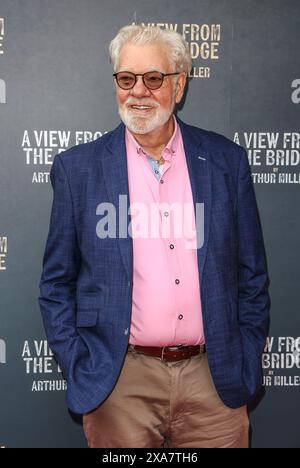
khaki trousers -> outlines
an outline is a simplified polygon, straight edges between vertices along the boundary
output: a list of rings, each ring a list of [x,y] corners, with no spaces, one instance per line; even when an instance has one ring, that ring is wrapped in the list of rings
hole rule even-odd
[[[231,409],[223,404],[217,393],[211,377],[206,354],[199,355],[179,361],[171,362],[163,362],[160,358],[148,356],[137,352],[129,346],[120,376],[111,394],[98,408],[83,416],[83,426],[85,435],[90,448],[210,448],[248,448],[249,421],[246,407]]]

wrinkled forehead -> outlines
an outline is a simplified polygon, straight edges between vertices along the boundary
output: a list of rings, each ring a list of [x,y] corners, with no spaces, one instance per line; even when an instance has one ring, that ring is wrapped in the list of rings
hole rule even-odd
[[[122,46],[120,51],[118,64],[117,65],[117,71],[123,71],[121,70],[131,71],[135,73],[142,73],[155,70],[165,73],[173,71],[170,58],[170,52],[168,46],[162,43],[148,44],[137,44],[127,43]]]

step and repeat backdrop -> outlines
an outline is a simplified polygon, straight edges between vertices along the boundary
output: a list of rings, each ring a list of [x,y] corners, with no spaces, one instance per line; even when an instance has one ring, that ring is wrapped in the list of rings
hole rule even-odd
[[[252,448],[300,447],[299,417],[300,413],[300,343],[299,254],[300,224],[299,215],[300,189],[300,0],[150,0],[0,0],[0,308],[0,447],[86,447],[80,418],[70,413],[65,404],[66,384],[47,344],[38,307],[38,289],[52,200],[52,191],[49,174],[55,154],[77,144],[98,138],[119,124],[112,73],[107,46],[122,25],[134,23],[154,24],[180,32],[190,44],[193,62],[185,102],[177,113],[185,122],[223,134],[246,148],[248,152],[263,227],[271,281],[272,317],[270,333],[262,363],[264,371],[264,391],[251,407]]]

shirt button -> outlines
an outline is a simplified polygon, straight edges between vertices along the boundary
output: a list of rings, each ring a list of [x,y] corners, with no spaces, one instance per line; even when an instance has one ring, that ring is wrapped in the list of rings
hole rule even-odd
[[[183,315],[180,314],[178,317],[179,320],[182,320],[183,319]]]
[[[167,217],[169,216],[169,212],[165,211],[167,212],[164,212],[164,216]]]
[[[181,282],[180,281],[179,279],[176,279],[175,282],[177,285]]]
[[[154,171],[156,172],[154,173],[159,174],[159,171],[157,170]]]
[[[172,249],[173,250],[175,246],[172,244],[170,244],[170,249]]]
[[[164,182],[164,180],[161,179],[160,182],[162,185]]]

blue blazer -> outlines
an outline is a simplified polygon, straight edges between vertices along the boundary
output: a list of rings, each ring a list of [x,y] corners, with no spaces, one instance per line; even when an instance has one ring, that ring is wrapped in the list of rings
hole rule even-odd
[[[124,362],[130,334],[133,276],[133,250],[131,236],[101,239],[96,234],[96,224],[101,219],[95,211],[99,203],[108,202],[113,203],[119,213],[119,194],[127,195],[127,222],[131,222],[128,213],[129,193],[125,139],[125,127],[122,122],[118,127],[95,141],[75,146],[55,157],[50,175],[53,191],[53,202],[40,282],[39,302],[48,341],[67,381],[67,404],[74,413],[86,413],[97,407],[113,390]],[[261,359],[268,330],[270,300],[268,293],[269,281],[262,233],[250,168],[246,151],[223,136],[188,125],[176,117],[182,133],[192,190],[194,203],[204,203],[205,222],[203,247],[197,250],[201,296],[208,361],[216,389],[225,406],[236,408],[246,404],[257,394],[262,384],[262,372]]]

